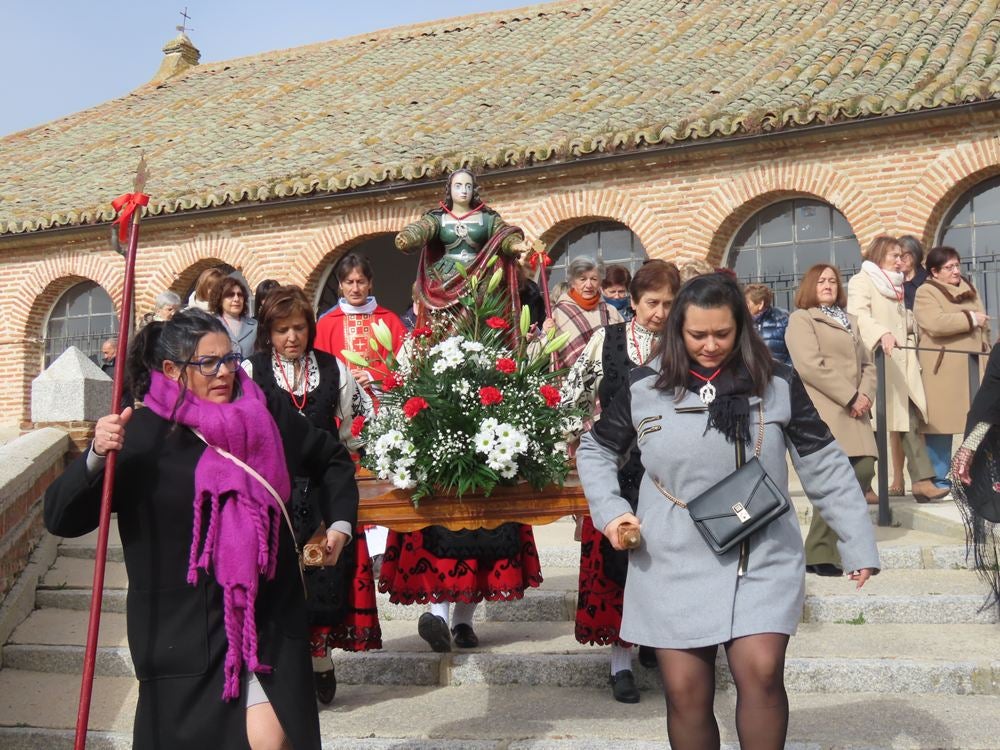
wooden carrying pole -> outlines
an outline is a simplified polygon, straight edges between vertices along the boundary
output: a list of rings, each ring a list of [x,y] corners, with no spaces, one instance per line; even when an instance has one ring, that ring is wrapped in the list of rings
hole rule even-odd
[[[98,640],[106,565],[106,560],[117,451],[109,451],[105,463],[88,631],[84,657],[74,750],[84,750],[87,736]],[[120,224],[120,236],[126,232],[130,223],[122,299],[117,351],[113,376],[112,409],[118,411],[124,388],[124,375],[134,297],[134,268],[142,208],[149,200],[142,192],[146,178],[146,164],[141,156],[132,193],[124,195],[114,201],[112,205],[122,212],[115,223]]]

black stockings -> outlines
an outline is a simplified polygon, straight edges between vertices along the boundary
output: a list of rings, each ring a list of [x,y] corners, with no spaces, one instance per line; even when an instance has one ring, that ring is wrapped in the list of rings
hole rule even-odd
[[[784,661],[789,636],[783,634],[763,633],[736,639],[726,644],[727,657],[737,692],[736,724],[741,750],[781,750],[784,746],[788,722],[788,703],[783,681]],[[658,649],[657,654],[666,697],[668,737],[673,750],[712,750],[720,747],[719,728],[713,712],[715,685],[715,662],[717,646],[686,650]]]

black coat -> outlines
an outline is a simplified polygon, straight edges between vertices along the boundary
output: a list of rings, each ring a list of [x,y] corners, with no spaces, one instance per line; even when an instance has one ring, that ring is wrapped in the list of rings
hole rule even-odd
[[[157,750],[222,750],[247,748],[244,686],[237,701],[222,701],[226,641],[224,628],[223,589],[201,571],[195,587],[186,582],[192,531],[195,468],[206,446],[187,428],[174,426],[148,409],[139,409],[126,427],[125,445],[118,459],[113,506],[117,516],[128,576],[127,625],[129,646],[140,688],[134,726],[134,747]],[[282,520],[276,578],[261,582],[256,602],[260,662],[273,666],[273,673],[258,677],[295,750],[318,750],[321,745],[309,654],[305,604],[292,537]],[[320,477],[329,498],[358,500],[351,459],[342,444],[328,433],[313,428],[283,401],[269,401],[269,409],[276,417],[291,475],[305,473]],[[47,489],[44,508],[46,528],[55,535],[74,537],[91,532],[98,524],[102,476],[88,479],[83,455]]]

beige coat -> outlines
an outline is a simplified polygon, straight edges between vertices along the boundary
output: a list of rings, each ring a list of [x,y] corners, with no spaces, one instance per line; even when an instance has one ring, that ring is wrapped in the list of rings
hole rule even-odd
[[[957,287],[929,279],[917,289],[914,306],[914,313],[920,334],[921,347],[935,348],[939,351],[919,351],[924,386],[928,400],[928,425],[921,431],[932,434],[956,434],[964,432],[967,413],[970,407],[967,355],[942,353],[944,348],[988,353],[990,349],[990,334],[988,328],[975,327],[968,311],[985,312],[982,302],[975,290],[963,279]],[[987,357],[980,357],[980,380],[985,367]]]
[[[840,323],[826,315],[818,308],[794,311],[789,318],[785,341],[795,368],[820,416],[829,427],[834,437],[848,456],[876,456],[877,452],[870,417],[851,418],[848,404],[860,393],[874,401],[876,382],[875,368],[868,350],[857,336],[858,322],[855,316],[849,315],[853,333],[846,330]]]
[[[916,340],[911,313],[904,307],[903,302],[887,298],[880,293],[865,272],[861,271],[851,278],[848,284],[848,312],[857,317],[860,338],[871,353],[884,333],[892,333],[898,344],[913,346]],[[895,432],[908,432],[911,427],[909,417],[908,400],[913,402],[922,418],[926,419],[926,399],[917,356],[914,350],[894,349],[892,355],[886,358],[886,409],[888,430]]]

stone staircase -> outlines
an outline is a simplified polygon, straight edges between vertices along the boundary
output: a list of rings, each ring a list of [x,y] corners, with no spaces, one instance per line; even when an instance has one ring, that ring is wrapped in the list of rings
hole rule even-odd
[[[983,610],[984,587],[965,566],[965,549],[957,513],[952,505],[919,506],[902,500],[892,508],[898,526],[877,529],[884,570],[858,593],[848,581],[808,577],[806,606],[799,634],[791,641],[785,674],[792,708],[788,747],[812,750],[891,748],[940,748],[969,750],[1000,747],[1000,633],[996,608]],[[634,667],[644,697],[638,706],[614,703],[607,685],[608,649],[583,647],[572,638],[579,545],[573,543],[569,520],[536,529],[546,583],[519,602],[482,605],[477,613],[480,649],[435,655],[416,634],[416,619],[424,609],[380,603],[385,649],[379,652],[335,655],[339,686],[336,702],[320,714],[326,750],[402,748],[580,750],[610,747],[665,748],[665,712],[656,672]],[[93,567],[94,536],[61,542],[58,556],[36,590],[36,608],[3,646],[0,673],[0,747],[14,750],[71,748]],[[89,748],[128,748],[137,689],[127,649],[124,611],[126,582],[119,541],[113,534],[109,558]],[[723,655],[719,657],[717,710],[726,747],[738,747],[732,718],[735,697]],[[796,499],[800,522],[806,523],[811,509],[804,500]]]

